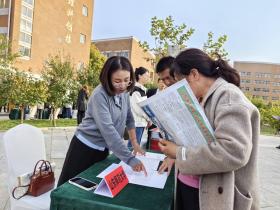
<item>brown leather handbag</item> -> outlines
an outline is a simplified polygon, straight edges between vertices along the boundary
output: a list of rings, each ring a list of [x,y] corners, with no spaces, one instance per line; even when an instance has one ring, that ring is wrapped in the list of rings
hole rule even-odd
[[[36,197],[44,193],[45,193],[54,188],[55,182],[54,171],[53,173],[52,168],[50,162],[45,160],[39,160],[36,164],[32,175],[30,179],[30,184],[16,187],[13,189],[12,196],[17,200],[26,195],[30,195]],[[18,188],[22,188],[23,187],[28,187],[28,190],[22,195],[18,197],[15,196],[16,191]],[[39,170],[37,170],[37,168],[40,164]]]

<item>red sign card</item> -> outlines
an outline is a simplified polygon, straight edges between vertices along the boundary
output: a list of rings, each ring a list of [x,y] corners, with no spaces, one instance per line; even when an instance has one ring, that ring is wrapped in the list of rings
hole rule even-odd
[[[104,178],[108,186],[110,191],[111,191],[113,197],[119,193],[128,183],[128,179],[122,167],[123,166],[120,166],[114,170],[107,175],[106,174],[105,178]]]

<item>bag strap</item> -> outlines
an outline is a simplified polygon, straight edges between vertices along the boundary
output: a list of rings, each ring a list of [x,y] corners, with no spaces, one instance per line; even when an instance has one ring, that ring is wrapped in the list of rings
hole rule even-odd
[[[39,168],[39,172],[41,176],[42,174],[42,169],[44,166],[47,171],[47,164],[45,160],[44,159]]]
[[[19,186],[14,188],[12,192],[12,195],[14,199],[18,200],[28,194],[28,190],[22,195],[19,197],[15,197],[15,191],[19,188],[24,187],[28,187],[31,185],[29,184],[27,185]]]
[[[46,160],[47,161],[45,161],[48,166],[46,166],[46,170],[47,170],[49,166],[50,169],[52,173],[53,172],[52,167],[50,162]]]
[[[39,160],[36,164],[34,168],[33,175],[35,175],[36,170],[39,163],[43,161],[44,163],[44,160]]]

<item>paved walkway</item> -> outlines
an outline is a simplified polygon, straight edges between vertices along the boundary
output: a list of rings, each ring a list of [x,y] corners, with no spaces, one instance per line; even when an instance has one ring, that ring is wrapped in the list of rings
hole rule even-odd
[[[259,170],[260,174],[261,196],[261,208],[265,210],[280,210],[280,150],[274,147],[280,144],[280,137],[261,136],[259,152]],[[45,137],[46,150],[47,154],[47,159],[51,161],[56,163],[56,167],[55,171],[56,179],[59,176],[66,152],[72,137],[75,130],[74,128],[70,128],[64,129],[59,128],[55,129],[43,129]],[[7,188],[5,184],[5,180],[7,180],[6,168],[7,168],[5,159],[4,155],[2,139],[3,133],[0,133],[0,210],[5,210],[9,209],[9,201],[7,193]]]

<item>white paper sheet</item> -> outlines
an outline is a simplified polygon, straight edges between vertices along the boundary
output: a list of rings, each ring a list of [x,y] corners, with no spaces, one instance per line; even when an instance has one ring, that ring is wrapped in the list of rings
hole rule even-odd
[[[148,187],[152,187],[156,188],[163,189],[166,182],[168,176],[166,171],[162,174],[159,174],[158,171],[152,169],[151,165],[145,165],[145,162],[144,165],[145,167],[148,175],[146,177],[144,173],[145,172],[134,172],[131,168],[130,166],[129,166],[125,163],[121,161],[120,164],[121,165],[122,165],[130,183]]]
[[[108,174],[119,166],[119,164],[113,163],[112,164],[99,174],[96,176],[99,178],[103,178]]]
[[[95,191],[93,192],[96,194],[108,197],[112,197],[111,198],[113,197],[111,192],[110,191],[108,186],[105,180],[103,178],[102,180],[99,184]]]
[[[145,177],[144,172],[134,172],[131,168],[130,166],[123,162],[122,161],[118,164],[113,163],[98,175],[96,177],[103,178],[108,174],[115,169],[120,165],[123,167],[124,171],[128,178],[129,182],[129,183],[134,184],[140,185],[148,187],[151,187],[163,189],[167,179],[167,172],[162,173],[164,174],[159,174],[157,170],[160,161],[164,159],[165,155],[161,154],[146,152],[146,156],[142,156],[138,155],[136,157],[140,160],[141,160],[145,167],[148,174],[149,175]]]

